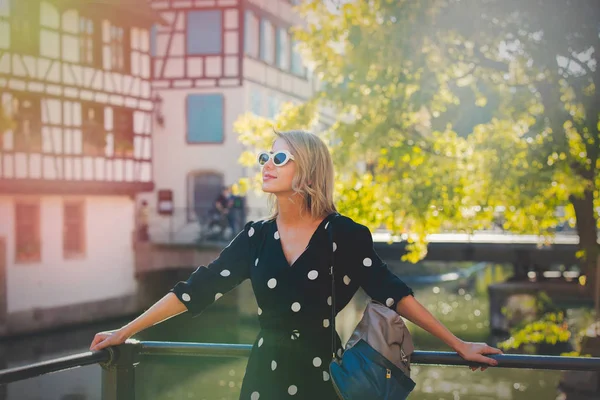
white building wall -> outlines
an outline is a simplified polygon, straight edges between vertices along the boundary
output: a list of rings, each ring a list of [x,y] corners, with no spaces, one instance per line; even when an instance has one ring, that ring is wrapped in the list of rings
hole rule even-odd
[[[154,172],[154,178],[156,190],[165,189],[173,189],[174,206],[178,208],[188,206],[188,194],[186,181],[188,174],[197,171],[214,171],[223,173],[225,185],[234,183],[242,176],[244,168],[237,162],[242,150],[242,146],[237,139],[237,134],[233,132],[233,124],[240,114],[244,112],[244,97],[242,87],[224,89],[170,90],[159,91],[163,101],[163,110],[165,118],[164,128],[155,125],[153,139],[154,147],[153,160],[155,165]],[[191,144],[187,142],[186,96],[193,94],[222,94],[224,98],[224,143],[207,143]],[[151,207],[155,206],[155,199],[151,198],[150,203]]]
[[[134,256],[132,242],[132,234],[134,227],[134,203],[128,196],[112,196],[100,197],[96,196],[74,197],[49,196],[35,197],[40,203],[40,219],[41,261],[37,263],[15,263],[15,231],[14,208],[15,199],[27,199],[27,196],[18,197],[0,196],[0,236],[6,237],[7,253],[7,312],[11,313],[30,310],[37,308],[44,309],[103,300],[131,295],[136,292],[137,284],[134,275]],[[63,203],[64,199],[83,199],[85,206],[85,254],[79,258],[67,259],[63,258]]]

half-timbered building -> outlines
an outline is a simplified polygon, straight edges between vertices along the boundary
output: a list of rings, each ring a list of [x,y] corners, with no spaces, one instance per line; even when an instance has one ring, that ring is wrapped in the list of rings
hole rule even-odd
[[[0,277],[0,330],[9,331],[15,327],[25,330],[65,321],[92,319],[132,309],[135,290],[133,236],[137,193],[153,189],[152,134],[153,107],[151,81],[150,30],[160,19],[145,0],[113,0],[91,1],[59,0],[0,0],[0,98],[3,112],[12,123],[0,136]]]
[[[161,102],[157,109],[162,125],[156,124],[153,131],[154,142],[157,150],[154,154],[156,193],[152,196],[145,196],[152,208],[161,210],[160,197],[168,199],[171,209],[163,210],[162,224],[156,221],[153,237],[157,240],[194,240],[199,228],[198,220],[212,207],[221,187],[237,182],[239,178],[251,175],[256,171],[247,171],[237,162],[243,149],[233,128],[234,121],[243,113],[250,112],[266,117],[274,117],[283,102],[302,102],[311,96],[314,90],[314,83],[300,56],[290,31],[291,27],[303,23],[294,9],[295,1],[285,0],[151,0],[152,6],[166,22],[152,30],[152,84]],[[249,196],[248,205],[252,211],[265,200]]]

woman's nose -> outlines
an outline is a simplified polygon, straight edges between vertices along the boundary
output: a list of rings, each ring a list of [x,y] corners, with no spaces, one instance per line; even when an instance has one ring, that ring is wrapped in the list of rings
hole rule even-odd
[[[272,158],[268,158],[270,159],[264,164],[263,168],[269,171],[273,170],[275,167],[274,163],[273,162]]]

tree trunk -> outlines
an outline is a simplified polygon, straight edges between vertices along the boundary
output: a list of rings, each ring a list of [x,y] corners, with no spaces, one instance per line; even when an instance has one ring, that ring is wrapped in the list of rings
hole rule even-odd
[[[576,218],[576,227],[579,238],[579,245],[580,249],[586,251],[582,263],[583,270],[586,275],[586,285],[592,294],[595,286],[597,270],[596,263],[597,256],[599,252],[599,248],[597,238],[597,223],[594,211],[593,200],[593,192],[590,190],[586,190],[583,197],[579,198],[571,196],[570,200],[574,207]]]

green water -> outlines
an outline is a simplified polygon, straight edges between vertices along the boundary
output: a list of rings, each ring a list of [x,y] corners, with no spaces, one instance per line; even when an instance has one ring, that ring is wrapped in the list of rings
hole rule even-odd
[[[411,375],[418,385],[410,398],[424,400],[536,400],[557,399],[557,389],[560,373],[529,370],[491,369],[474,372],[465,367],[415,366]],[[144,362],[137,367],[136,388],[137,399],[150,400],[185,399],[208,400],[237,399],[245,370],[246,360],[231,358],[162,358]],[[417,299],[462,339],[474,341],[489,341],[487,285],[506,279],[508,273],[507,269],[488,267],[469,280],[420,287],[414,286]],[[212,307],[196,319],[183,314],[145,332],[139,339],[233,343],[251,343],[258,332],[258,323],[255,315],[246,313],[243,317],[234,308]],[[42,377],[10,385],[0,392],[0,400],[101,400],[100,367],[92,366]],[[116,321],[44,338],[36,358],[13,363],[18,364],[84,351],[95,330],[119,327],[125,321]],[[417,350],[449,350],[442,343],[418,328],[411,326]],[[246,310],[255,310],[255,302],[249,290],[239,289],[237,302]],[[344,312],[350,320],[347,330],[353,326],[352,318],[358,318],[363,298],[357,295],[356,302]],[[10,344],[11,351],[17,351],[19,346],[30,346],[35,337]],[[48,341],[55,343],[63,342],[63,352],[52,352]],[[348,332],[342,332],[343,339]]]

